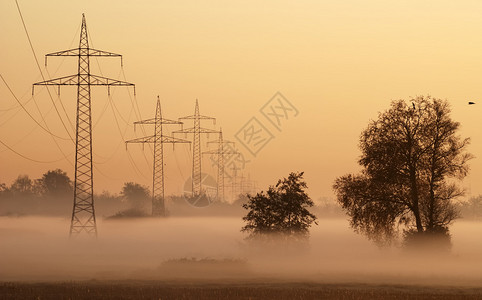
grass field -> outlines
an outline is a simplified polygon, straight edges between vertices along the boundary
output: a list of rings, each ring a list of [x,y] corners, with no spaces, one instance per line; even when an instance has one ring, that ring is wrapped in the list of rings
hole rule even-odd
[[[289,300],[300,299],[482,299],[482,288],[430,286],[343,284],[326,284],[291,282],[266,282],[262,283],[248,282],[233,282],[227,283],[205,282],[169,282],[147,281],[88,281],[84,282],[30,283],[0,283],[0,299],[7,299],[158,299],[166,300],[171,299],[272,299],[280,300],[285,299]]]

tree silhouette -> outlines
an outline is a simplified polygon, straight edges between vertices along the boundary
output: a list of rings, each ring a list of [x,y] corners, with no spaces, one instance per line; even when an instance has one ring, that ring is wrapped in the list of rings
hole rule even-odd
[[[124,184],[122,189],[121,194],[124,198],[129,204],[132,209],[139,210],[143,208],[148,204],[149,200],[149,190],[148,188],[137,183],[128,182]]]
[[[315,205],[305,191],[307,187],[306,182],[303,181],[303,172],[299,173],[290,173],[289,177],[278,181],[275,187],[270,186],[267,192],[263,192],[258,193],[254,196],[248,194],[248,202],[242,205],[249,213],[242,219],[247,223],[241,230],[250,234],[248,238],[261,238],[274,235],[279,237],[288,238],[298,238],[305,239],[309,237],[309,228],[313,222],[316,224],[316,216],[309,212],[308,208]]]
[[[65,172],[60,169],[50,170],[43,174],[41,178],[36,180],[36,184],[41,193],[44,197],[55,198],[64,198],[72,196],[73,190],[72,182]]]
[[[12,196],[20,198],[26,198],[31,197],[35,194],[34,183],[31,178],[27,175],[19,175],[14,181],[10,187],[9,190],[12,195]]]
[[[350,218],[351,225],[354,229],[380,244],[390,243],[403,228],[408,241],[439,235],[448,236],[448,227],[457,216],[457,210],[452,200],[464,194],[452,179],[465,177],[468,171],[468,161],[472,156],[466,152],[466,147],[469,143],[469,139],[463,139],[457,134],[460,124],[450,119],[450,109],[447,101],[425,97],[418,97],[407,103],[402,100],[392,102],[390,109],[378,115],[378,119],[370,122],[368,128],[362,132],[360,140],[362,155],[359,162],[363,169],[360,175],[346,175],[336,179],[334,186],[338,200]]]

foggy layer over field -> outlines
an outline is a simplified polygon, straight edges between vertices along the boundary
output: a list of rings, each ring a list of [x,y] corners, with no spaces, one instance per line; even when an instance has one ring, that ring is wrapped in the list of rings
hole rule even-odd
[[[482,281],[482,222],[457,221],[452,228],[453,246],[452,253],[448,255],[426,255],[416,257],[402,253],[398,248],[380,249],[361,236],[354,234],[345,219],[322,219],[311,231],[310,248],[306,250],[286,249],[272,249],[254,250],[246,246],[240,229],[243,224],[241,218],[200,217],[156,219],[143,219],[116,221],[98,220],[99,236],[98,241],[68,240],[69,219],[34,217],[0,217],[0,281],[29,280],[39,281],[60,280],[111,279],[167,279],[256,280],[262,278],[327,282],[368,282],[418,284],[480,285]]]

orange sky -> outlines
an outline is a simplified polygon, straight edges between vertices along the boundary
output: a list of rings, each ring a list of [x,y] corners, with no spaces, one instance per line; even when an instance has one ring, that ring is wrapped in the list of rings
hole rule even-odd
[[[358,171],[358,137],[370,119],[389,106],[390,100],[430,94],[434,97],[448,99],[452,106],[454,119],[462,123],[461,134],[472,138],[471,152],[477,157],[482,154],[481,106],[467,106],[467,100],[478,101],[482,92],[479,83],[482,66],[482,3],[478,1],[286,1],[212,1],[201,3],[193,1],[86,1],[81,2],[18,0],[37,56],[45,76],[52,78],[76,73],[75,58],[51,58],[47,69],[43,66],[44,54],[77,47],[82,12],[86,14],[90,36],[95,48],[123,54],[126,80],[136,84],[136,98],[142,119],[153,117],[157,94],[162,98],[164,117],[175,118],[192,114],[196,97],[200,102],[201,114],[217,117],[216,128],[207,122],[205,127],[223,129],[226,138],[233,139],[236,132],[253,116],[265,121],[259,110],[278,90],[300,111],[297,116],[286,121],[281,132],[266,122],[266,127],[276,136],[255,157],[246,155],[251,160],[245,171],[263,188],[292,171],[305,171],[312,198],[332,195],[331,185],[337,176]],[[133,131],[132,122],[139,120],[139,113],[132,112],[132,90],[120,87],[111,90],[115,108],[110,105],[106,89],[97,87],[92,94],[94,129],[95,191],[118,191],[125,181],[134,181],[151,186],[151,151],[134,145],[128,149],[140,171],[136,172],[128,159],[123,140],[143,136],[142,130]],[[0,140],[27,157],[42,161],[61,160],[53,163],[35,163],[24,159],[0,146],[0,181],[9,184],[20,173],[36,178],[49,169],[62,168],[73,178],[73,146],[71,142],[58,140],[59,146],[68,157],[66,161],[50,136],[40,129],[18,106],[4,84],[0,82]],[[30,101],[32,83],[42,80],[25,33],[14,0],[0,2],[0,73],[33,116],[42,122],[34,101]],[[166,151],[167,194],[181,192],[183,182],[190,175],[189,146],[178,146],[174,153],[169,146]],[[38,87],[34,98],[49,128],[57,135],[68,138],[45,88]],[[92,61],[92,73],[123,79],[119,62],[112,57]],[[464,182],[471,195],[482,193],[482,188],[477,183],[482,177],[482,165],[478,157],[471,161],[471,173]],[[63,87],[59,96],[72,122],[75,118],[75,87]],[[206,172],[216,174],[205,159]],[[113,108],[116,112],[122,138],[114,118]],[[153,129],[146,126],[146,133],[151,134]],[[68,123],[64,113],[60,110],[63,120]]]

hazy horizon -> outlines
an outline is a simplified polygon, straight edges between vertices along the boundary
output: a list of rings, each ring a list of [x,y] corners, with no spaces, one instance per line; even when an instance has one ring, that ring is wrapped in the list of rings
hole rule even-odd
[[[111,88],[111,99],[104,87],[93,88],[92,101],[95,191],[119,191],[124,182],[134,181],[151,186],[152,154],[149,146],[130,145],[127,154],[122,141],[151,134],[152,128],[134,130],[132,122],[153,117],[157,94],[162,102],[164,116],[172,119],[193,114],[195,99],[199,99],[201,114],[217,118],[216,126],[206,121],[205,127],[224,130],[225,139],[236,140],[235,135],[252,117],[258,118],[275,137],[254,156],[239,144],[249,161],[242,173],[256,181],[261,190],[293,171],[304,171],[312,198],[334,195],[331,188],[335,177],[358,171],[358,135],[378,113],[388,108],[391,100],[429,94],[450,101],[453,119],[461,123],[461,135],[473,139],[469,150],[477,157],[482,147],[482,136],[478,131],[481,111],[477,105],[469,107],[466,102],[479,100],[479,70],[482,66],[480,29],[482,24],[477,13],[482,7],[478,1],[468,1],[463,5],[449,1],[388,3],[382,1],[330,3],[307,1],[230,2],[216,1],[205,7],[190,1],[167,3],[153,1],[141,4],[130,2],[79,3],[19,1],[36,56],[46,79],[76,73],[76,59],[49,57],[48,66],[44,67],[44,54],[77,47],[81,15],[85,13],[92,47],[122,54],[124,67],[117,58],[92,59],[92,73],[122,79],[136,84],[136,97],[131,88],[119,87]],[[34,163],[0,146],[1,182],[10,183],[20,174],[28,174],[35,178],[50,169],[62,168],[73,179],[74,146],[71,141],[56,139],[66,159],[49,135],[39,128],[18,105],[3,83],[0,88],[1,141],[28,158],[52,163]],[[2,1],[0,23],[3,27],[0,68],[2,76],[25,107],[43,125],[37,106],[53,134],[68,138],[45,87],[35,87],[35,99],[31,99],[32,84],[42,80],[14,1]],[[166,192],[176,194],[182,192],[184,182],[190,177],[191,157],[189,146],[177,145],[175,151],[166,146]],[[262,116],[260,109],[279,90],[299,112],[297,116],[284,120],[280,131]],[[53,87],[50,91],[69,132],[73,137],[76,97],[75,87],[62,87],[59,100]],[[476,157],[471,163],[471,172],[462,184],[471,196],[481,194],[482,165]],[[203,171],[216,176],[208,157],[203,157]],[[202,147],[206,150],[207,137],[203,136]]]

